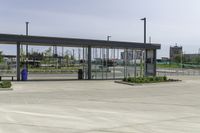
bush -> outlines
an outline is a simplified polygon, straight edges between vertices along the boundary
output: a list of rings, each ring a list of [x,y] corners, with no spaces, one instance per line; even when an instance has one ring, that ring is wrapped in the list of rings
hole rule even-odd
[[[128,77],[127,81],[130,82],[131,82],[131,79],[133,78],[129,77]]]
[[[127,78],[123,78],[123,81],[127,81]]]
[[[149,81],[152,82],[154,82],[154,77],[149,77]]]
[[[0,88],[11,88],[12,85],[10,81],[2,81],[0,84]]]
[[[163,77],[164,81],[167,81],[167,77],[165,76]]]

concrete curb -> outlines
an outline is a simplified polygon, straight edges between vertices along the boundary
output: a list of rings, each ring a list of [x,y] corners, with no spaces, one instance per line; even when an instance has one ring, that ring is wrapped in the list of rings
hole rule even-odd
[[[12,88],[0,88],[0,91],[12,91],[14,89]]]
[[[128,85],[135,86],[137,84],[133,83],[130,83],[122,81],[113,81],[116,83]]]
[[[171,80],[164,82],[150,83],[131,83],[123,81],[113,81],[116,83],[128,85],[133,86],[140,86],[150,84],[158,84],[165,83],[169,83],[182,82],[182,80],[176,80],[178,79],[172,80],[171,78]]]

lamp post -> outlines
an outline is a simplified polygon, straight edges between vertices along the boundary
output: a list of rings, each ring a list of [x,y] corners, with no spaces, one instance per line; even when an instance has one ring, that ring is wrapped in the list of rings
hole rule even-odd
[[[110,41],[110,38],[113,37],[108,35],[107,37],[107,41]]]
[[[26,67],[28,70],[28,44],[26,44]],[[29,22],[25,22],[26,24],[26,36],[28,36],[28,32],[29,28],[28,30],[29,26],[28,28]]]
[[[183,72],[183,68],[184,58],[184,51],[181,51],[181,69]]]
[[[146,44],[146,18],[143,18],[140,20],[144,21],[144,44]]]
[[[107,50],[106,52],[107,58],[107,62],[109,59],[109,48],[105,49]],[[107,37],[107,41],[110,41],[110,38],[113,37],[108,35]]]
[[[146,62],[147,54],[147,50],[145,48],[144,55],[144,74],[142,75],[146,76],[146,71],[147,67]],[[146,44],[146,17],[145,17],[139,20],[145,21],[144,22],[144,44]]]
[[[109,48],[106,48],[106,79],[108,78],[108,74],[107,73],[108,73],[108,69],[109,55]],[[108,35],[107,37],[107,41],[110,41],[111,36]]]

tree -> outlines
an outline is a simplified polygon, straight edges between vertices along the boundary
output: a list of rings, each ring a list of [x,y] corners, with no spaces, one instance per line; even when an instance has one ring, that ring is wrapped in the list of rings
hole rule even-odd
[[[21,62],[24,62],[26,58],[26,54],[25,53],[21,48],[20,52]]]
[[[194,63],[196,64],[200,64],[200,57],[199,56],[194,58]]]
[[[3,61],[3,53],[4,52],[0,51],[0,63],[3,63],[4,59]]]
[[[181,63],[181,55],[177,55],[174,57],[174,61],[177,63]]]
[[[52,56],[52,48],[50,46],[46,51],[45,49],[44,55],[49,57]]]
[[[69,65],[70,58],[69,53],[71,51],[67,50],[66,49],[64,58],[67,64],[68,67]]]
[[[37,51],[31,51],[31,54],[30,52],[28,56],[30,60],[43,60],[43,53],[41,53]]]
[[[43,63],[48,64],[50,63],[50,58],[52,55],[52,48],[50,46],[47,50],[46,49],[44,53],[43,56],[44,54],[43,59]]]

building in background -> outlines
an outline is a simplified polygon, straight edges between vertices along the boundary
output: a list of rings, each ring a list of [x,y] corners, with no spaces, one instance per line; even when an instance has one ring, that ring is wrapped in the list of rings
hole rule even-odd
[[[174,45],[176,46],[170,46],[170,56],[169,61],[172,62],[178,63],[189,64],[200,64],[200,48],[198,52],[199,53],[187,53],[187,55],[184,51],[183,53],[183,48],[184,47],[180,46]]]
[[[176,58],[178,58],[182,55],[183,51],[183,50],[182,46],[177,46],[177,44],[174,46],[170,46],[170,54],[169,52],[170,56],[170,61],[173,61],[171,62],[176,61]]]
[[[185,64],[186,63],[199,64],[200,62],[200,54],[196,53],[197,54],[193,53],[195,54],[184,54],[183,56]]]

